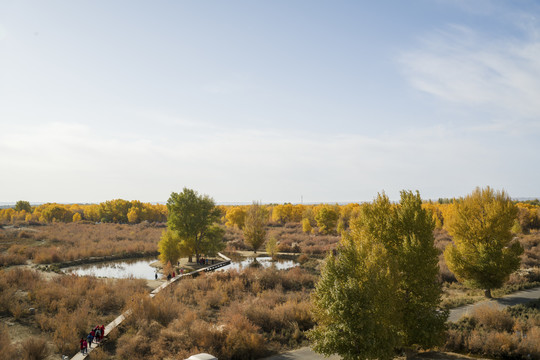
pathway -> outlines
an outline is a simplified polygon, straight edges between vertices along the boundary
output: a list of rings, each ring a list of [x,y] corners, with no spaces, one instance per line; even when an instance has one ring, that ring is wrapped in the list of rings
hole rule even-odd
[[[540,299],[540,287],[536,287],[507,295],[500,298],[496,298],[488,300],[481,301],[477,303],[456,308],[450,310],[449,321],[454,322],[460,319],[464,315],[470,314],[478,307],[487,305],[495,307],[499,309],[528,302],[534,300]]]
[[[178,275],[170,280],[165,282],[151,292],[149,295],[152,299],[160,292],[175,282],[186,276],[191,276],[195,274],[200,272],[211,271],[229,264],[231,261],[231,259],[220,253],[217,254],[225,260],[217,264],[207,266],[197,270],[184,274]],[[104,337],[108,335],[111,331],[117,327],[130,315],[131,311],[129,310],[119,316],[107,325],[105,327],[104,333]],[[83,354],[79,351],[76,355],[71,358],[71,360],[81,360],[85,358],[88,354]],[[99,346],[95,346],[87,349],[89,353]]]

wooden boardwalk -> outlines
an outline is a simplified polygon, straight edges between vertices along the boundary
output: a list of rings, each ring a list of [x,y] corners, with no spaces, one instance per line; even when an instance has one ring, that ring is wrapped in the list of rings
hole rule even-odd
[[[225,261],[215,264],[206,266],[200,269],[187,273],[177,276],[165,282],[161,285],[152,291],[149,295],[152,299],[160,292],[182,278],[187,276],[191,276],[198,273],[212,271],[230,264],[231,263],[231,259],[220,253],[217,254]],[[105,327],[104,334],[104,338],[113,330],[117,327],[131,314],[130,309],[119,316],[107,325]],[[70,359],[75,360],[81,360],[87,357],[89,353],[99,346],[95,344],[95,346],[91,348],[89,346],[87,354],[82,354],[80,351]]]

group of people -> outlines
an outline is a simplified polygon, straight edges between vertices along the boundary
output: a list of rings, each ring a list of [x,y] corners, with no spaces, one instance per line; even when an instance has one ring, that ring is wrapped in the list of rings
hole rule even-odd
[[[94,328],[91,331],[87,336],[86,339],[83,336],[80,341],[80,345],[81,353],[84,354],[88,353],[88,347],[92,349],[92,342],[99,343],[103,339],[105,330],[104,325],[99,326],[99,325]]]

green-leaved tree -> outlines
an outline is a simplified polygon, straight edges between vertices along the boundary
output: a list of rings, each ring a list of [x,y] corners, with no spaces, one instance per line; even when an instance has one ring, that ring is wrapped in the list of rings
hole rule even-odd
[[[454,202],[454,209],[446,224],[447,230],[453,237],[454,244],[447,247],[444,254],[449,269],[456,275],[457,279],[472,287],[484,289],[486,297],[491,298],[491,290],[502,286],[512,272],[518,269],[520,264],[520,259],[523,249],[517,241],[512,242],[513,236],[511,230],[517,215],[518,211],[505,191],[495,191],[488,186],[484,189],[477,188],[469,195]]]
[[[386,333],[368,332],[365,339],[377,343],[376,350],[366,347],[362,349],[362,354],[354,358],[349,352],[358,351],[356,342],[344,343],[339,355],[353,359],[371,359],[391,356],[395,347],[409,348],[415,346],[427,348],[440,343],[444,337],[445,324],[448,314],[438,309],[441,296],[441,288],[437,281],[438,269],[438,254],[434,245],[433,230],[434,226],[431,214],[422,208],[422,202],[418,192],[402,191],[400,204],[391,204],[387,196],[380,193],[374,202],[363,206],[359,217],[352,220],[350,230],[344,233],[344,239],[336,257],[330,256],[329,265],[322,270],[322,279],[326,279],[328,270],[334,272],[335,267],[348,266],[347,270],[339,273],[341,280],[334,283],[333,295],[325,295],[321,293],[323,288],[317,288],[314,304],[316,317],[320,320],[325,311],[318,297],[329,298],[343,303],[334,305],[339,309],[344,308],[354,309],[355,313],[343,312],[326,312],[327,316],[333,317],[335,322],[347,322],[351,318],[358,323],[357,330],[364,326],[370,328],[364,322],[368,321],[388,327],[383,331],[392,332],[392,342]],[[353,268],[353,264],[346,265],[352,259],[356,259],[358,267],[375,266],[363,258],[378,248],[384,249],[377,252],[387,266],[388,278],[396,284],[389,288],[390,294],[379,283],[381,278],[376,276],[366,276]],[[318,330],[314,339],[318,345],[314,348],[326,354],[336,353],[336,347],[323,345],[338,334],[330,331],[323,331],[324,327]],[[364,308],[371,309],[375,303],[383,301],[386,311],[392,315],[392,321],[389,325],[383,316],[375,310],[367,310],[374,318],[364,317]],[[357,301],[346,297],[340,300],[336,296],[352,286],[366,294]],[[378,288],[383,288],[384,296],[390,297],[395,301],[389,302],[379,299]],[[332,309],[330,302],[324,305]]]
[[[168,229],[176,232],[181,241],[180,248],[190,250],[190,253],[195,255],[198,262],[200,254],[204,252],[204,241],[210,227],[219,220],[221,213],[219,209],[215,206],[214,200],[207,195],[199,195],[195,190],[184,188],[181,194],[173,192],[167,202],[167,206],[169,214],[167,223]]]
[[[32,208],[29,202],[27,201],[20,200],[16,202],[15,207],[15,211],[20,211],[24,210],[28,213],[30,213],[32,212]]]
[[[399,330],[400,316],[398,309],[398,283],[395,259],[391,256],[382,243],[345,235],[337,256],[330,255],[326,260],[321,273],[321,277],[313,294],[313,311],[317,324],[309,334],[314,350],[327,356],[338,353],[344,360],[363,359],[376,359],[385,360],[394,358],[394,348],[400,344]]]

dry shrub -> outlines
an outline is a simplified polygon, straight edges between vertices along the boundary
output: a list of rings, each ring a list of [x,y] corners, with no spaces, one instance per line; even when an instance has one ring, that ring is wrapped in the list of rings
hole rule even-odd
[[[15,359],[16,357],[16,348],[11,342],[11,340],[6,326],[2,324],[0,324],[0,359]]]
[[[252,269],[204,274],[196,278],[185,278],[174,284],[173,289],[163,291],[151,300],[147,295],[142,294],[129,301],[132,314],[124,323],[127,329],[126,333],[143,337],[151,344],[147,355],[148,359],[183,358],[198,352],[207,352],[215,354],[221,359],[241,359],[267,355],[266,344],[271,344],[272,348],[283,346],[294,346],[304,340],[304,331],[312,327],[313,323],[310,312],[309,291],[314,282],[314,277],[304,270],[298,268],[285,271],[279,271],[275,269]],[[119,341],[119,355],[129,357],[129,347],[124,342],[132,343],[129,337],[122,337]],[[172,311],[165,314],[165,322],[161,319],[158,311]]]
[[[206,292],[206,294],[201,298],[199,302],[202,308],[208,309],[212,309],[216,310],[230,301],[229,300],[227,294],[224,290],[220,289],[213,289]]]
[[[309,260],[309,256],[305,254],[301,254],[297,259],[297,262],[301,264],[303,264]]]
[[[31,337],[26,339],[22,344],[22,355],[24,360],[43,360],[49,355],[50,351],[44,338]]]
[[[26,256],[18,254],[11,254],[7,253],[9,254],[0,254],[0,267],[5,267],[9,266],[25,264],[27,259]]]
[[[28,231],[22,231],[18,233],[23,238],[18,238],[16,232],[6,234],[7,238],[30,244],[28,249],[23,252],[18,251],[18,255],[24,255],[28,259],[33,259],[35,263],[45,264],[83,259],[91,257],[101,257],[115,255],[131,255],[155,254],[161,234],[161,229],[143,224],[133,225],[124,225],[106,224],[92,225],[81,223],[55,223],[39,227],[38,232],[34,234]]]
[[[19,320],[25,313],[25,310],[22,304],[17,301],[12,301],[10,308],[11,309],[9,309],[15,320]]]
[[[193,340],[194,345],[206,349],[205,351],[211,353],[217,353],[222,346],[225,340],[225,335],[223,331],[223,326],[218,326],[199,319],[192,323],[190,330],[190,334]]]
[[[304,288],[310,289],[314,288],[315,281],[315,277],[299,267],[294,267],[285,272],[281,272],[282,284],[283,288],[287,291],[292,290],[296,291]]]
[[[151,354],[151,343],[148,339],[143,336],[138,334],[134,335],[127,333],[120,337],[118,341],[118,345],[116,349],[116,355],[119,359],[126,360],[139,360],[148,359]]]
[[[234,314],[226,323],[226,337],[220,352],[217,358],[234,359],[255,359],[264,355],[266,351],[265,342],[263,337],[259,332],[259,328],[253,324],[245,317],[239,314]]]
[[[529,355],[535,358],[540,358],[540,327],[532,327],[526,334],[526,335],[521,341],[518,349],[519,353],[525,356]]]
[[[83,329],[80,324],[78,328],[75,322],[79,322],[81,317],[79,313],[68,313],[66,309],[62,309],[50,322],[54,330],[53,337],[53,341],[61,353],[73,353],[77,351],[78,347],[78,342],[79,336],[85,336],[88,328],[86,324],[88,322],[88,318],[83,319],[84,324],[85,324]]]
[[[497,309],[493,306],[487,305],[486,305],[475,308],[473,315],[475,319],[478,327],[482,327],[488,330],[507,331],[511,331],[514,325],[514,320],[507,312],[501,311]]]
[[[155,321],[164,326],[167,326],[172,320],[176,318],[179,310],[177,307],[171,305],[164,296],[161,294],[151,299],[146,293],[141,293],[134,296],[129,306],[129,309],[132,313],[128,320],[133,323],[137,324],[138,328],[145,328],[147,324]]]
[[[511,355],[518,346],[516,337],[506,332],[487,331],[477,330],[473,330],[469,338],[469,349],[473,352],[495,357],[501,357]]]
[[[467,334],[462,330],[453,329],[449,329],[447,332],[444,348],[446,351],[457,352],[461,352],[466,349],[465,344]]]
[[[103,348],[99,347],[99,348],[93,350],[90,356],[88,357],[92,360],[109,360],[112,358],[111,357]]]
[[[276,307],[275,311],[285,324],[288,324],[292,326],[297,326],[301,331],[305,331],[311,329],[314,325],[314,320],[311,313],[310,303],[306,301],[301,302],[294,300],[288,300],[287,302]]]

